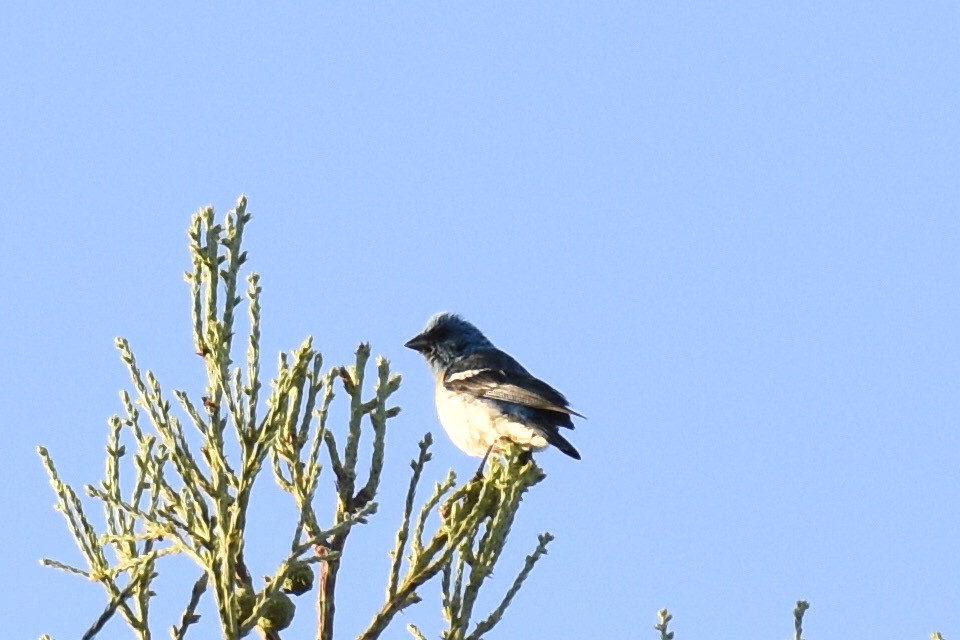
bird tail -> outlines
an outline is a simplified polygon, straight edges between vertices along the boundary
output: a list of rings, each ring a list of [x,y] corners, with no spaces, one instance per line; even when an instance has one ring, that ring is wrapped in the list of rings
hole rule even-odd
[[[548,443],[556,447],[565,454],[577,460],[582,459],[579,453],[573,445],[555,430],[545,432],[544,435]]]

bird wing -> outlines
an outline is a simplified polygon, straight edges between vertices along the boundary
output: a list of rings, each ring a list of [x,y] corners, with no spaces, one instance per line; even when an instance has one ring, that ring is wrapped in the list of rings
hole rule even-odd
[[[533,376],[511,356],[499,350],[481,350],[459,359],[449,366],[444,376],[443,384],[448,390],[468,393],[478,397],[499,400],[531,408],[570,415],[583,416],[569,407],[566,398],[558,391],[548,384]],[[572,427],[572,423],[563,425]]]

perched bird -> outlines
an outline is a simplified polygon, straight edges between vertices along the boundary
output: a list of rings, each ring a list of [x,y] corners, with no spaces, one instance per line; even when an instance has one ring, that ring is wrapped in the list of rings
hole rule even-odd
[[[560,433],[560,428],[574,428],[571,416],[584,417],[570,408],[567,400],[560,392],[532,375],[511,356],[495,347],[474,325],[455,314],[444,312],[433,316],[421,333],[407,342],[405,346],[422,353],[436,377],[435,399],[439,418],[445,430],[456,446],[471,456],[486,458],[491,451],[501,451],[507,442],[513,442],[529,449],[540,450],[551,444],[569,456],[579,460],[581,455]]]

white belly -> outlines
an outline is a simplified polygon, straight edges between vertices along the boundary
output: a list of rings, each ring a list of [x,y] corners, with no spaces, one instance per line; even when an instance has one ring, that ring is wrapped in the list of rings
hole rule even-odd
[[[438,382],[435,395],[439,419],[446,432],[456,446],[469,455],[482,458],[492,446],[494,451],[501,451],[505,443],[509,441],[535,449],[544,449],[548,444],[543,437],[530,428],[496,411],[489,401],[468,397],[448,391]]]

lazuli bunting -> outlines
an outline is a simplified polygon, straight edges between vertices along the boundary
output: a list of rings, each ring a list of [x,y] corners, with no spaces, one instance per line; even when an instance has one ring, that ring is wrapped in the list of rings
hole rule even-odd
[[[560,392],[532,375],[510,355],[496,348],[474,325],[455,314],[444,312],[432,317],[422,332],[404,345],[421,353],[426,359],[436,379],[435,398],[439,418],[445,430],[456,446],[471,456],[485,457],[492,451],[500,451],[506,442],[514,442],[529,450],[541,450],[552,444],[569,456],[579,460],[581,455],[560,433],[560,428],[574,429],[572,416],[584,417],[570,408],[567,400]]]

